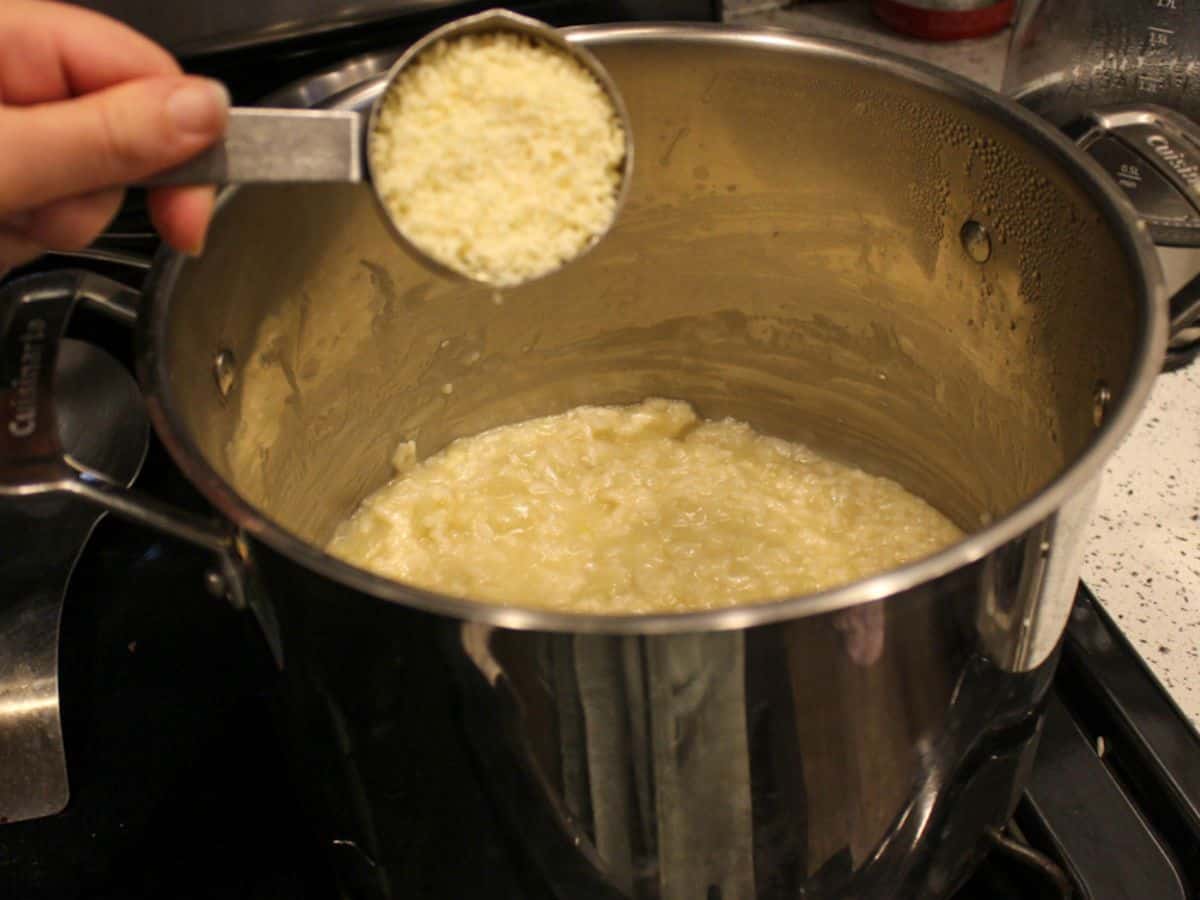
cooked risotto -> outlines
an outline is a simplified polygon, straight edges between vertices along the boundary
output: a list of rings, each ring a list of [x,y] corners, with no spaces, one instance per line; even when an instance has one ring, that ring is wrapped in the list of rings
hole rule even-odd
[[[822,457],[806,447],[756,433],[749,425],[733,420],[703,421],[686,402],[652,399],[630,407],[579,407],[566,413],[502,427],[456,441],[420,463],[410,443],[396,453],[397,478],[368,497],[338,529],[328,549],[335,555],[390,577],[446,593],[493,603],[591,613],[671,612],[731,606],[816,591],[867,576],[936,551],[962,535],[948,519],[894,482]]]

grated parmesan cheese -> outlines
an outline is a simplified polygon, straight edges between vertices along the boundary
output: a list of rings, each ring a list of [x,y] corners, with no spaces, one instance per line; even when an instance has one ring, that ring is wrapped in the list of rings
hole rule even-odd
[[[513,33],[492,32],[437,43],[406,68],[385,96],[369,146],[377,187],[398,228],[418,248],[442,264],[469,277],[498,286],[515,285],[550,272],[578,254],[608,228],[614,216],[627,140],[611,101],[591,73],[562,51]]]

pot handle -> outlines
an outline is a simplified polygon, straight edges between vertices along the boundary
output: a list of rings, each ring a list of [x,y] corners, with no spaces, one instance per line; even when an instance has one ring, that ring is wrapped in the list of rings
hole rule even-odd
[[[1149,104],[1092,111],[1070,130],[1081,149],[1094,158],[1125,191],[1146,224],[1153,240],[1160,246],[1200,248],[1200,126],[1173,110]],[[1170,340],[1163,369],[1176,369],[1200,355],[1200,273],[1177,291],[1170,301]]]
[[[82,303],[129,325],[136,319],[140,297],[136,291],[109,279],[79,269],[24,276],[0,288],[0,498],[67,493],[137,524],[141,524],[215,553],[220,563],[219,573],[211,580],[236,608],[245,608],[242,549],[236,535],[225,525],[176,508],[112,481],[71,458],[60,442],[54,392],[54,373],[60,342],[76,305]]]

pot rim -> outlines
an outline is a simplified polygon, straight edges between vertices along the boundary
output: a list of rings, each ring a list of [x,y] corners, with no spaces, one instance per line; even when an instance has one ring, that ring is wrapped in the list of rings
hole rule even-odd
[[[792,51],[847,62],[901,78],[945,95],[998,120],[1022,135],[1066,170],[1102,211],[1132,267],[1140,296],[1138,334],[1127,385],[1081,455],[1040,490],[991,524],[942,550],[883,573],[828,590],[749,605],[692,612],[637,615],[573,614],[473,601],[420,588],[357,568],[292,534],[242,498],[204,459],[179,417],[161,347],[165,338],[173,287],[188,258],[163,246],[146,284],[147,304],[137,323],[137,367],[155,429],[175,463],[210,502],[242,532],[308,569],[375,598],[431,613],[511,629],[578,633],[659,634],[736,630],[825,613],[880,600],[930,582],[976,562],[1041,523],[1101,474],[1105,463],[1139,416],[1166,351],[1168,326],[1163,275],[1148,231],[1129,201],[1094,161],[1049,123],[992,90],[930,65],[853,43],[805,36],[775,28],[753,28],[711,24],[640,23],[582,26],[564,30],[569,39],[594,47],[616,42],[671,40]],[[237,190],[226,188],[217,206],[224,205]]]

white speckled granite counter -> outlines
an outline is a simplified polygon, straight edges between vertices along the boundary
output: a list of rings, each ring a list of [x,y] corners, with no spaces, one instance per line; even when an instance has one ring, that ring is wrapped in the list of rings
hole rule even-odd
[[[1200,727],[1200,361],[1187,369],[1160,376],[1140,421],[1107,467],[1090,532],[1083,577],[1194,723]]]
[[[1194,724],[1200,726],[1200,365],[1199,361],[1186,370],[1160,376],[1140,421],[1108,466],[1098,500],[1085,557],[1084,578]],[[872,18],[865,0],[799,4],[782,10],[772,0],[726,0],[726,21],[742,24],[768,25],[869,44],[932,62],[998,90],[1002,80],[1008,33],[978,40],[938,44],[909,39],[890,32]],[[1173,289],[1200,268],[1200,254],[1171,250],[1163,255],[1169,287]]]

